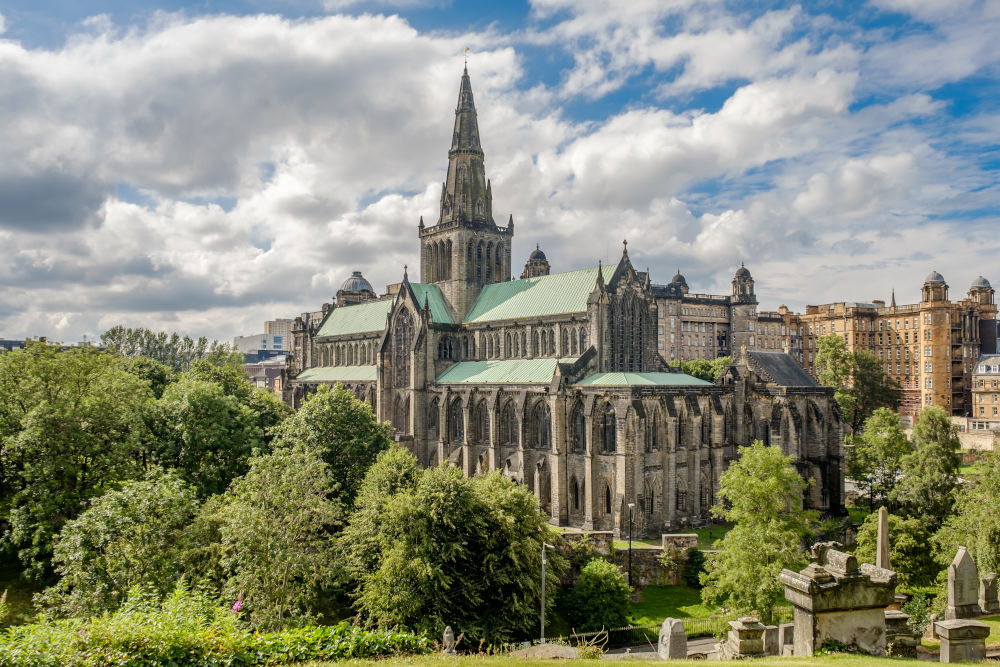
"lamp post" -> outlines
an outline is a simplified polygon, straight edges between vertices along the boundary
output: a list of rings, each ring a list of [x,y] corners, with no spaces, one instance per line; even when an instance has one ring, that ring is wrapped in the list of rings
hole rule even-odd
[[[541,591],[540,637],[540,644],[545,644],[545,619],[546,597],[545,591],[546,581],[546,566],[547,562],[546,553],[546,548],[553,548],[552,545],[549,545],[543,541],[542,546]]]
[[[628,503],[629,515],[629,529],[628,574],[628,582],[631,587],[632,585],[632,579],[631,575],[632,571],[632,536],[634,512],[635,503]]]

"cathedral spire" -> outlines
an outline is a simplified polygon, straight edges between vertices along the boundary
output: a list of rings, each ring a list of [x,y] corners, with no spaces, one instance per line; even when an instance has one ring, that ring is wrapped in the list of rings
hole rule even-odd
[[[454,222],[475,227],[495,227],[492,215],[492,190],[485,176],[483,151],[481,147],[476,108],[470,80],[466,66],[461,78],[455,116],[452,144],[448,154],[449,161],[447,176],[442,193],[439,223]]]

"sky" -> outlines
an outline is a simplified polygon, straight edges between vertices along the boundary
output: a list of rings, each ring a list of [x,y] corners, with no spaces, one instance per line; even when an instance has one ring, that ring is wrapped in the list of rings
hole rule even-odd
[[[318,310],[357,269],[380,291],[404,275],[418,281],[417,223],[436,221],[466,47],[497,221],[516,221],[512,260],[516,274],[538,243],[557,272],[618,260],[625,238],[633,265],[665,284],[679,267],[693,292],[725,294],[741,261],[753,272],[761,311],[846,300],[916,302],[925,275],[939,270],[959,299],[979,274],[1000,283],[1000,0],[817,0],[801,4],[707,0],[526,0],[522,2],[435,0],[136,1],[4,0],[0,13],[0,338],[93,339],[116,323],[221,339],[262,332],[264,320]]]

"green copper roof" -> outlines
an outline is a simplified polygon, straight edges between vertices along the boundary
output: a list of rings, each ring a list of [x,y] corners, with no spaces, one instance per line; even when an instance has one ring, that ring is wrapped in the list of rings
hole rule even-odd
[[[335,308],[321,328],[317,335],[318,337],[378,332],[384,331],[387,323],[387,316],[395,302],[391,299],[384,299],[365,303]]]
[[[473,383],[482,384],[529,384],[550,383],[554,375],[557,363],[573,363],[577,358],[545,358],[543,359],[520,359],[460,362],[450,367],[436,379],[436,383],[443,384]]]
[[[425,300],[425,295],[431,312],[432,321],[438,323],[453,323],[453,320],[443,295],[439,286],[434,284],[414,283],[410,283],[412,289],[416,298],[418,307],[423,308]]]
[[[496,320],[515,319],[583,312],[587,310],[587,299],[596,286],[598,267],[587,269],[507,282],[494,283],[484,287],[465,318],[466,323],[484,322]],[[603,278],[606,283],[614,273],[616,265],[603,266]]]
[[[341,366],[317,367],[304,370],[296,376],[295,380],[309,382],[327,382],[376,381],[376,365],[361,365],[359,366]]]
[[[579,386],[713,386],[710,382],[682,373],[648,372],[644,373],[628,372],[608,372],[591,374],[575,384]]]

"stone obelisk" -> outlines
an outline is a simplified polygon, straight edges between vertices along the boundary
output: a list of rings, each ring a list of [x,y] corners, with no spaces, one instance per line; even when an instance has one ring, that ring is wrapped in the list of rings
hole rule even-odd
[[[889,551],[889,540],[888,513],[885,507],[883,506],[879,508],[878,515],[877,550],[876,561],[876,565],[887,570],[891,570]]]

